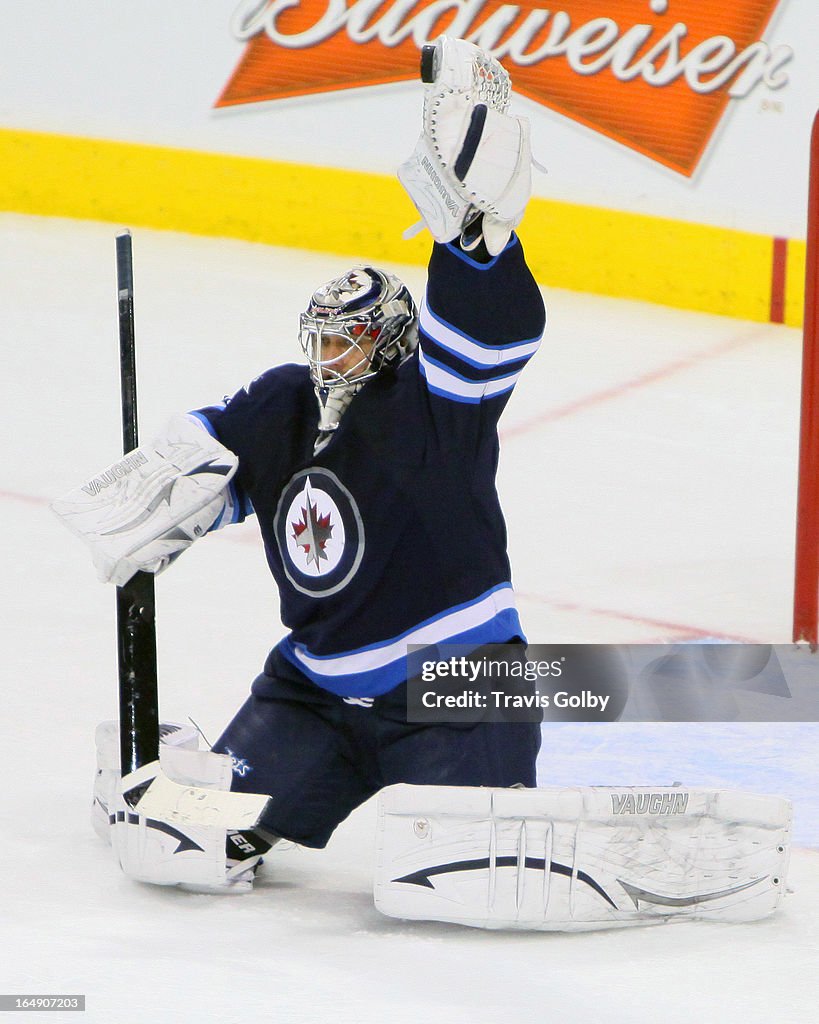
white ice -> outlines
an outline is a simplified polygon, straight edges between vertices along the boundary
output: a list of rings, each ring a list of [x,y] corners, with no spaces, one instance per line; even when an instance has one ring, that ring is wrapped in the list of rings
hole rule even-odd
[[[815,724],[587,724],[546,726],[539,768],[543,784],[703,784],[785,794],[795,802],[795,842],[789,894],[776,917],[751,926],[688,924],[588,935],[496,934],[441,925],[397,922],[378,915],[370,896],[374,809],[368,803],[341,826],[325,852],[292,848],[272,854],[251,897],[221,899],[135,885],[123,876],[89,826],[93,726],[117,712],[113,593],[97,583],[83,548],[52,518],[46,503],[116,457],[120,441],[113,242],[115,226],[0,215],[0,318],[4,359],[0,390],[6,454],[1,495],[3,559],[2,859],[0,869],[0,991],[87,994],[86,1020],[101,1022],[435,1022],[482,1024],[497,1020],[680,1024],[815,1022],[818,1018],[819,806]],[[792,583],[800,334],[795,330],[545,289],[551,319],[545,347],[526,371],[505,416],[500,481],[522,618],[533,642],[655,642],[711,638],[787,643]],[[138,230],[134,234],[141,432],[147,438],[172,412],[220,400],[269,365],[299,358],[293,324],[311,289],[349,264],[349,258]],[[275,596],[252,522],[197,545],[157,583],[162,718],[185,721],[190,714],[213,739],[242,700],[267,651],[282,633]],[[418,267],[394,267],[418,295],[425,275]]]

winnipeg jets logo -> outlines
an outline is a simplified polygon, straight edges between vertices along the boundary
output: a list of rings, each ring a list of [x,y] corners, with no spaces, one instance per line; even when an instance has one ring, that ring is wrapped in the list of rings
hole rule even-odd
[[[324,576],[336,569],[344,553],[346,535],[342,514],[336,502],[320,476],[314,479],[311,472],[302,479],[302,486],[289,503],[286,514],[286,549],[289,560],[297,570],[311,577]]]
[[[306,501],[305,506],[301,508],[301,517],[298,522],[292,523],[293,532],[292,536],[297,546],[303,548],[306,556],[306,567],[314,563],[321,572],[321,562],[329,560],[326,548],[328,543],[331,539],[334,527],[329,513],[323,515],[319,513],[317,503],[311,500],[310,481],[308,476],[304,493]]]
[[[359,567],[364,551],[364,529],[360,512],[352,496],[333,473],[321,467],[313,467],[296,474],[285,487],[278,504],[274,523],[277,542],[284,572],[294,587],[302,593],[317,597],[328,596],[345,587]]]
[[[376,288],[373,277],[364,268],[353,268],[341,276],[326,284],[314,293],[315,312],[319,314],[333,314],[340,306],[346,306],[355,300],[363,305],[365,300],[369,299]]]

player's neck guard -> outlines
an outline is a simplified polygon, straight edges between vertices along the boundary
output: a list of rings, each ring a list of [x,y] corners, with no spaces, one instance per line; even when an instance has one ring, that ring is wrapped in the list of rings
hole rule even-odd
[[[315,391],[318,403],[319,412],[318,433],[314,448],[315,455],[330,441],[334,431],[338,428],[341,418],[355,395],[361,388],[363,381],[330,389],[316,387]]]

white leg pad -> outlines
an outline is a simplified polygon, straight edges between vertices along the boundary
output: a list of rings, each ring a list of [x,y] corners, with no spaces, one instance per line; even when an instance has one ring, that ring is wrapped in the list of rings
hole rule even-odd
[[[124,873],[135,880],[160,885],[174,885],[196,891],[240,893],[250,891],[257,859],[228,864],[226,843],[228,830],[249,828],[256,823],[268,799],[264,796],[229,792],[232,778],[232,758],[198,748],[198,734],[191,727],[161,727],[164,733],[160,747],[160,759],[120,779],[119,770],[118,726],[108,721],[97,728],[98,771],[95,781],[94,828],[111,843],[116,859]],[[135,804],[132,790],[145,790]]]
[[[544,788],[525,790],[397,785],[383,790],[379,796],[376,870],[374,892],[376,907],[385,915],[407,919],[444,921],[485,928],[575,931],[665,922],[676,919],[745,922],[771,915],[782,898],[788,864],[791,806],[786,799],[735,792],[677,788]]]
[[[150,784],[163,775],[159,763],[154,762],[121,779],[112,815],[112,845],[115,856],[124,873],[134,880],[159,885],[172,885],[199,892],[249,892],[252,888],[254,862],[239,866],[238,876],[228,866],[226,846],[227,833],[225,828],[211,825],[180,824],[142,813],[142,799],[134,807],[128,796],[131,790]],[[230,758],[205,751],[177,750],[163,761],[185,762],[188,781],[196,784],[201,793],[230,784]],[[200,778],[195,777],[200,768]]]
[[[92,822],[94,829],[103,840],[110,843],[109,807],[113,807],[120,778],[120,743],[118,722],[109,720],[99,724],[95,730],[96,768],[93,791]],[[194,726],[175,723],[161,723],[160,728],[160,754],[171,747],[198,751],[199,736]]]

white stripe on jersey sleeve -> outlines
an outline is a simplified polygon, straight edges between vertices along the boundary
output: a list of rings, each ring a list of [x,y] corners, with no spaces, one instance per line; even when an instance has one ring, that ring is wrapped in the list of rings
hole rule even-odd
[[[489,368],[529,358],[538,350],[541,341],[541,337],[511,345],[493,346],[479,342],[458,331],[431,311],[424,295],[419,314],[419,324],[424,333],[440,346],[471,365],[480,368]]]
[[[419,368],[431,390],[461,401],[478,404],[482,399],[498,396],[512,390],[523,370],[497,378],[478,381],[467,380],[450,369],[431,359],[424,353],[423,349],[419,349]]]

